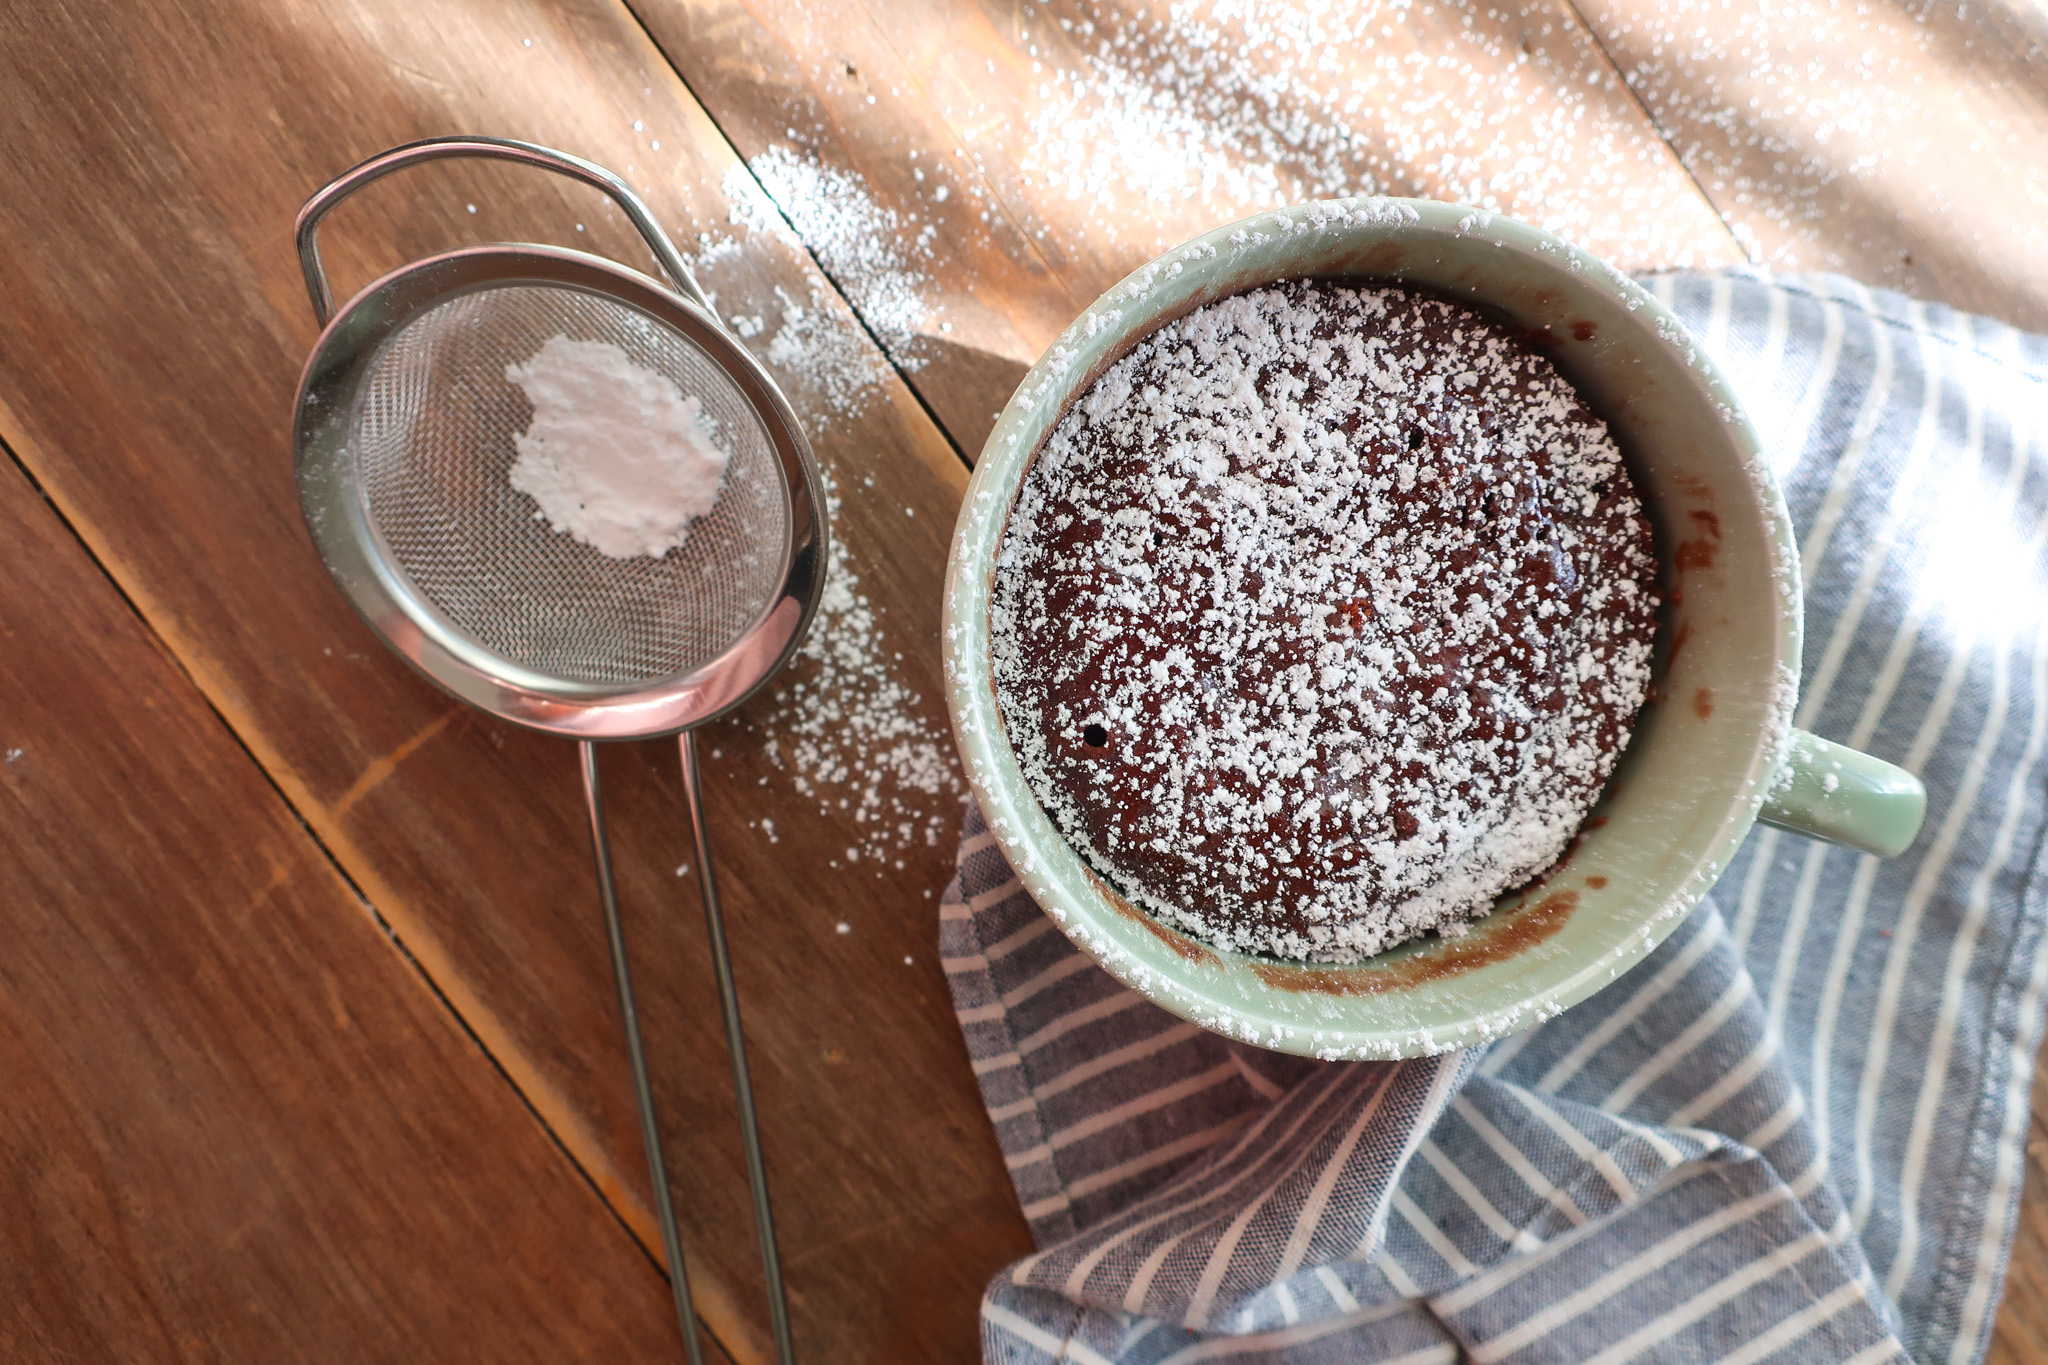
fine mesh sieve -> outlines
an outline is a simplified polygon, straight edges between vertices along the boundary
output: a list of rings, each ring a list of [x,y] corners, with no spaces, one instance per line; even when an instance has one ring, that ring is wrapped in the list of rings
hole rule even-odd
[[[701,1358],[634,1003],[592,740],[679,735],[683,776],[780,1361],[793,1356],[735,990],[705,828],[693,728],[736,706],[789,658],[814,616],[826,562],[819,475],[795,417],[766,371],[724,330],[664,233],[621,180],[594,164],[528,144],[477,137],[412,143],[362,163],[313,196],[298,216],[298,244],[310,294],[324,329],[301,380],[294,436],[300,499],[314,541],[342,593],[396,652],[456,697],[518,724],[579,739],[591,837],[660,1228],[689,1361]],[[508,373],[557,337],[610,344],[700,403],[714,440],[730,457],[713,505],[665,555],[613,558],[553,527],[508,475],[534,411]],[[402,167],[449,157],[487,157],[552,170],[604,190],[627,212],[676,288],[589,254],[533,244],[471,247],[435,255],[382,277],[335,313],[316,244],[319,220],[353,191]]]
[[[634,686],[690,671],[711,662],[762,615],[780,585],[790,516],[772,444],[741,389],[700,349],[643,314],[576,288],[509,285],[466,293],[426,310],[378,349],[365,373],[349,440],[357,459],[366,517],[396,567],[447,622],[479,645],[537,673],[594,685]],[[661,557],[610,557],[537,518],[534,501],[507,481],[517,433],[526,429],[533,413],[521,389],[505,376],[555,336],[613,344],[640,367],[667,376],[681,392],[699,398],[730,461],[713,510],[693,523],[683,544]]]

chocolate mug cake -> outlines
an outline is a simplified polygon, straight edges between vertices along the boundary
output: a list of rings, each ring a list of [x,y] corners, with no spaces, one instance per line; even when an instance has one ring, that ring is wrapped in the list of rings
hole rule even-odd
[[[1286,282],[1208,304],[1148,335],[1093,382],[1047,437],[1021,487],[997,559],[989,617],[1000,713],[1028,783],[1065,838],[1138,908],[1203,940],[1242,951],[1298,960],[1355,961],[1427,932],[1452,935],[1558,859],[1614,768],[1647,690],[1656,607],[1651,529],[1611,435],[1538,349],[1466,307],[1417,290],[1309,279]]]

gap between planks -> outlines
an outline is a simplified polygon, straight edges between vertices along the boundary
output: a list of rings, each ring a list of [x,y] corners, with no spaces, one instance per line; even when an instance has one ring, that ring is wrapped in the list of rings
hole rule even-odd
[[[792,240],[802,243],[802,250],[844,304],[866,338],[894,372],[932,426],[947,443],[964,468],[972,469],[972,459],[931,405],[926,395],[892,354],[839,280],[788,219],[785,210],[760,180],[721,121],[663,49],[630,0],[614,0],[644,42],[685,93],[702,110],[739,167],[789,228]]]
[[[1753,265],[1758,264],[1757,258],[1743,243],[1733,224],[1714,201],[1676,145],[1662,127],[1641,92],[1622,70],[1605,42],[1579,6],[1578,0],[1557,0],[1586,36],[1587,40],[1640,113],[1644,124],[1665,148],[1673,165],[1684,175],[1702,204],[1721,226],[1738,256]]]

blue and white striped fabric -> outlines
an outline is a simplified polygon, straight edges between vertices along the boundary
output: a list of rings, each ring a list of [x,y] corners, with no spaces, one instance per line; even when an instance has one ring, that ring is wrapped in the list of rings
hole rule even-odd
[[[1651,281],[1728,372],[1770,445],[1801,539],[1809,614],[1799,724],[1918,771],[1931,791],[1926,831],[1904,856],[1886,862],[1759,828],[1713,894],[1655,954],[1588,1002],[1490,1049],[1401,1063],[1318,1064],[1237,1045],[1178,1020],[1121,987],[1052,929],[973,816],[942,914],[941,947],[974,1066],[1039,1250],[995,1281],[982,1308],[986,1358],[1002,1362],[1284,1362],[1977,1361],[1987,1344],[2016,1214],[2031,1068],[2048,980],[2048,893],[2041,881],[2048,717],[2048,339],[1833,279],[1732,274]]]

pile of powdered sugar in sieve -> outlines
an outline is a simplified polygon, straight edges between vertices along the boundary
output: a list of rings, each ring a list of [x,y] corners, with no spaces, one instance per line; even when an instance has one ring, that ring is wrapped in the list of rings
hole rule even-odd
[[[844,538],[835,534],[819,614],[798,656],[770,693],[771,707],[754,709],[744,723],[758,731],[770,762],[793,773],[797,795],[853,825],[853,842],[828,860],[835,867],[873,869],[878,877],[903,869],[911,846],[935,847],[958,826],[961,784],[949,745],[924,714],[924,697],[899,677],[902,655],[893,648]],[[526,392],[536,411],[530,427],[514,439],[519,455],[508,476],[512,486],[531,495],[550,523],[610,556],[659,555],[684,542],[692,522],[713,507],[730,453],[716,444],[714,421],[664,377],[637,365],[617,346],[556,336],[522,365],[508,366],[507,377]],[[828,519],[840,520],[840,498],[826,471]],[[763,822],[765,835],[776,842],[772,822]]]
[[[522,388],[533,408],[532,421],[514,440],[517,456],[507,475],[512,487],[531,496],[550,525],[611,557],[661,556],[684,542],[692,522],[713,508],[731,453],[716,440],[716,424],[695,396],[684,396],[667,377],[636,364],[621,347],[606,342],[573,340],[559,334],[545,342],[525,363],[506,366],[506,378]]]

